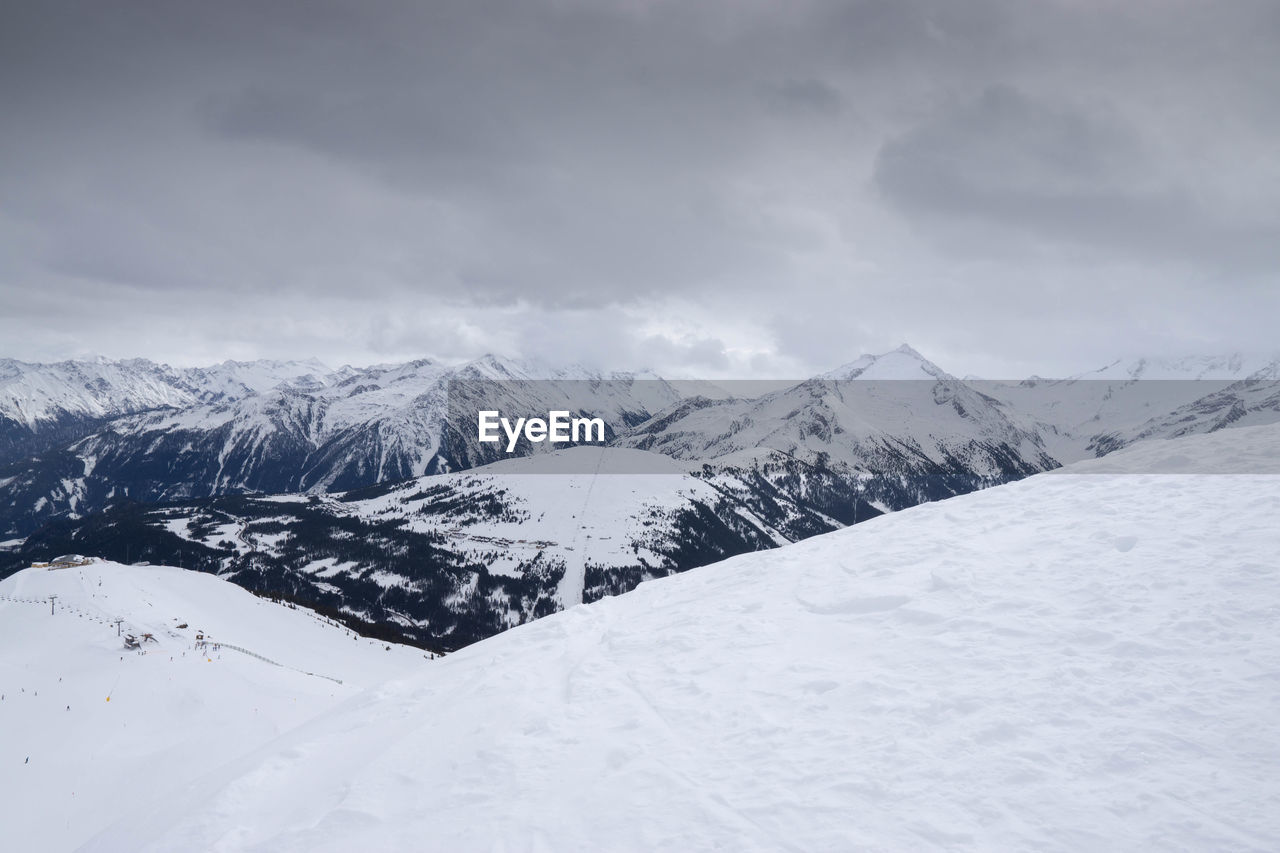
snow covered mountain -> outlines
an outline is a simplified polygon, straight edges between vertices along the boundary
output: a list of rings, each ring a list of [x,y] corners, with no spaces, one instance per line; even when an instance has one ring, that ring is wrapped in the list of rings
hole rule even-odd
[[[1189,356],[1174,359],[1140,358],[1129,360],[1119,359],[1101,368],[1076,375],[1071,379],[1131,380],[1218,380],[1235,381],[1244,379],[1268,368],[1276,362],[1277,355],[1246,354],[1237,352],[1223,355],[1199,356]]]
[[[669,383],[655,377],[620,374],[603,376],[579,369],[555,370],[543,366],[487,357],[456,368],[425,361],[295,378],[243,396],[228,395],[181,407],[175,397],[170,407],[114,417],[77,441],[0,470],[0,534],[23,537],[49,518],[90,514],[119,499],[161,502],[237,493],[334,492],[413,477],[475,467],[503,457],[498,447],[476,442],[473,413],[478,407],[530,413],[562,409],[602,416],[611,427],[610,440],[656,415],[670,417],[690,389],[702,389],[698,383]],[[909,375],[927,377],[931,383],[945,374],[906,346],[883,357],[867,357],[844,371],[865,378]],[[1015,460],[1016,476],[1046,467],[1038,456],[1026,465]],[[884,505],[906,506],[922,498],[918,495],[883,499]],[[944,488],[930,498],[969,489],[970,485]],[[997,465],[987,460],[981,476],[988,478]],[[903,425],[885,422],[882,427],[893,431]],[[723,426],[710,421],[705,428],[717,431]],[[707,434],[708,446],[721,435]],[[216,384],[205,377],[202,388]],[[788,416],[781,410],[766,417]],[[899,409],[900,419],[912,413]]]
[[[1280,845],[1279,732],[1273,721],[1280,694],[1275,553],[1280,553],[1280,427],[1271,425],[1140,444],[1107,457],[966,496],[919,506],[835,533],[643,584],[632,593],[570,610],[494,637],[326,711],[259,748],[226,750],[216,727],[184,753],[158,752],[97,785],[77,786],[77,821],[101,827],[85,850],[260,849],[310,851],[435,847],[452,850],[1171,849],[1265,851]],[[29,833],[66,815],[68,774],[34,775],[10,747],[1,808]],[[39,694],[56,688],[60,634],[38,634],[37,607],[13,641],[51,643]],[[117,790],[167,773],[195,779],[122,804]],[[25,723],[42,744],[56,744],[57,711]],[[86,662],[100,716],[111,673]],[[1228,476],[1149,475],[1190,461]],[[165,743],[172,730],[152,728],[145,741]],[[187,608],[166,603],[165,622]],[[190,683],[189,704],[207,695]]]
[[[884,512],[1014,479],[1059,464],[1045,450],[1037,430],[1026,419],[974,385],[956,379],[905,344],[884,355],[867,355],[821,376],[764,393],[716,398],[691,397],[620,437],[617,445],[648,449],[686,460],[705,460],[712,468],[731,468],[762,459],[791,459],[836,472],[856,486],[855,493]]]
[[[35,364],[0,358],[0,416],[33,429],[69,416],[98,419],[161,408],[175,408],[240,399],[288,383],[311,384],[336,374],[317,360],[299,361],[260,360],[248,362],[227,361],[210,367],[176,368],[142,359],[112,361],[101,358],[93,360]]]
[[[22,538],[50,518],[90,514],[121,498],[157,502],[241,493],[336,492],[428,474],[472,468],[503,458],[498,446],[478,444],[471,420],[477,407],[532,412],[561,408],[605,416],[613,443],[721,465],[755,466],[760,458],[799,453],[805,463],[827,459],[844,472],[902,473],[921,483],[931,476],[935,489],[890,488],[868,498],[889,510],[1099,454],[1146,436],[1177,434],[1193,405],[1203,430],[1237,421],[1266,422],[1273,417],[1269,395],[1255,388],[1242,400],[1218,392],[1250,376],[1276,382],[1276,363],[1233,357],[1120,363],[1070,379],[1015,382],[958,381],[906,345],[888,353],[864,356],[815,380],[776,384],[762,397],[756,383],[720,383],[710,395],[705,383],[664,381],[647,375],[602,374],[487,357],[459,367],[425,361],[329,371],[318,363],[228,362],[213,368],[177,370],[143,361],[25,365],[9,360],[0,371],[0,537]],[[735,450],[754,458],[733,461]]]
[[[815,472],[841,485],[826,510],[846,524],[855,519],[837,509],[860,500],[883,512],[955,495],[1051,469],[1059,464],[1047,451],[1038,431],[1023,417],[968,383],[955,379],[905,345],[883,356],[865,356],[820,378],[816,378],[756,396],[714,399],[690,397],[618,438],[616,445],[653,451],[692,463],[702,462],[705,470],[732,473],[764,467],[786,470],[790,477],[777,485],[802,500]]]
[[[108,421],[121,416],[160,409],[180,409],[202,404],[234,401],[274,388],[286,382],[306,387],[324,383],[333,373],[318,361],[290,362],[263,360],[248,362],[227,361],[213,367],[178,369],[141,359],[114,361],[100,358],[86,361],[67,361],[50,364],[34,364],[0,358],[0,465],[43,453],[89,434]]]
[[[1275,423],[1280,420],[1280,361],[1275,361],[1243,379],[1226,384],[1171,411],[1151,418],[1127,429],[1114,430],[1094,437],[1090,449],[1101,455],[1114,449],[1153,438],[1168,438],[1211,432],[1226,428]]]
[[[450,407],[465,408],[470,397],[513,411],[579,410],[583,405],[620,427],[636,423],[679,398],[678,392],[664,381],[619,374],[604,376],[575,369],[558,370],[488,357],[458,367],[428,361],[341,371],[319,379],[310,375],[279,383],[256,393],[114,418],[74,443],[0,470],[0,532],[23,536],[50,517],[91,513],[122,497],[152,503],[226,494],[338,491],[473,466],[500,458],[499,448],[477,443],[473,419],[464,424],[450,417]]]
[[[0,790],[0,817],[8,850],[72,851],[122,814],[196,781],[214,768],[248,756],[282,735],[386,680],[405,676],[434,665],[421,650],[355,637],[348,629],[311,611],[266,601],[211,575],[177,569],[99,563],[60,569],[30,568],[0,582]],[[133,636],[140,648],[126,650],[124,635]]]
[[[833,380],[926,380],[954,378],[926,358],[908,344],[904,344],[892,351],[880,355],[864,354],[857,359],[819,376],[818,378]]]
[[[1027,424],[1041,436],[1052,455],[1062,463],[1099,456],[1139,440],[1213,431],[1235,425],[1280,422],[1280,359],[1248,359],[1237,355],[1228,357],[1117,363],[1102,369],[1063,380],[1032,379],[1017,383],[977,381],[970,384],[988,396],[1001,400],[1008,410],[1019,413]]]

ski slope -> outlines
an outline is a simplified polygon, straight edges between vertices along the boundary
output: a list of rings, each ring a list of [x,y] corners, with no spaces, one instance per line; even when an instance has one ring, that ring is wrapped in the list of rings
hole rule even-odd
[[[380,681],[431,665],[420,650],[365,640],[313,613],[265,601],[213,576],[171,568],[96,563],[85,567],[26,570],[0,582],[0,795],[1,846],[8,850],[71,851],[123,814],[257,748]],[[121,634],[155,635],[140,651],[125,650],[114,621],[119,617]],[[198,631],[220,648],[195,649]]]
[[[206,773],[189,786],[167,785],[151,803],[137,802],[86,846],[87,850],[258,850],[262,851],[437,850],[1273,850],[1280,846],[1280,525],[1280,429],[1259,426],[1142,445],[1093,463],[878,518],[849,529],[644,584],[627,595],[572,609],[494,637],[345,703],[232,760],[209,739]],[[1220,474],[1154,474],[1190,457]],[[183,759],[200,761],[194,743]]]

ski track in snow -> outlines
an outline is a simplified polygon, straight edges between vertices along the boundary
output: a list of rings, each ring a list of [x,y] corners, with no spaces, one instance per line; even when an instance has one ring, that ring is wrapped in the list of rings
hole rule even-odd
[[[1280,477],[1096,473],[1092,476],[1047,475],[886,516],[849,529],[645,584],[625,596],[577,607],[469,647],[421,673],[367,692],[207,776],[194,788],[165,792],[151,809],[128,813],[86,847],[90,850],[921,850],[1273,850],[1280,846],[1280,571]],[[1140,446],[1144,467],[1158,454],[1276,458],[1280,429],[1258,428]]]

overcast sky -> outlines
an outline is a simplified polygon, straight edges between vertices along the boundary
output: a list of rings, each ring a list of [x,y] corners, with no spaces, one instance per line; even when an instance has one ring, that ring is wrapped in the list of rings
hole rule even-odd
[[[799,375],[909,342],[950,371],[998,376],[1076,372],[1123,356],[1280,350],[1280,3],[1165,0],[880,0],[850,3],[761,0],[511,0],[304,2],[44,0],[0,5],[0,355],[40,361],[96,353],[195,365],[230,358],[315,356],[334,366],[431,357],[460,360],[487,352],[706,376]]]

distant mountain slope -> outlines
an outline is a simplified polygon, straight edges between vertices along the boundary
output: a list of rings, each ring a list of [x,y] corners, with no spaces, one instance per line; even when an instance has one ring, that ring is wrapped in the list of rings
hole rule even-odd
[[[117,417],[160,409],[180,409],[197,405],[239,400],[290,382],[303,388],[322,384],[333,372],[319,362],[231,361],[205,368],[174,368],[143,359],[70,361],[48,364],[34,364],[0,358],[0,466],[68,444]]]
[[[273,739],[389,678],[401,677],[432,665],[420,650],[358,638],[315,613],[265,601],[210,575],[161,567],[139,567],[101,563],[58,570],[30,569],[0,582],[0,816],[7,850],[71,851],[129,810],[187,785],[217,767],[249,755]],[[141,651],[126,650],[114,620],[121,619],[120,632],[141,640]],[[212,642],[203,651],[195,648],[197,632]],[[57,595],[52,616],[49,598]]]
[[[120,498],[154,503],[227,494],[339,491],[429,474],[473,467],[505,456],[497,446],[477,443],[474,422],[460,423],[450,416],[450,407],[465,408],[468,397],[511,411],[532,412],[588,407],[618,429],[643,420],[679,397],[665,381],[548,368],[488,357],[458,367],[426,361],[341,371],[321,381],[287,381],[247,396],[116,417],[72,444],[0,470],[0,533],[23,536],[50,517],[91,513]]]
[[[1162,413],[1126,429],[1117,429],[1095,436],[1090,447],[1099,455],[1139,442],[1155,438],[1173,438],[1188,435],[1209,433],[1226,428],[1270,424],[1280,421],[1280,362],[1275,362],[1244,379],[1230,383],[1166,413]]]
[[[619,445],[649,450],[686,460],[731,461],[772,450],[824,467],[881,480],[883,489],[897,483],[902,494],[885,496],[889,508],[899,508],[926,500],[949,496],[1056,467],[1037,433],[1010,416],[1000,402],[945,374],[931,375],[928,362],[899,352],[892,373],[903,374],[902,360],[914,362],[921,378],[875,380],[868,376],[880,363],[853,371],[849,380],[814,379],[752,399],[690,400],[638,427],[619,439]]]
[[[1237,352],[1223,355],[1201,355],[1178,358],[1155,358],[1119,359],[1101,368],[1075,375],[1071,378],[1077,380],[1148,380],[1177,381],[1198,380],[1235,381],[1244,379],[1274,364],[1277,357],[1258,354],[1246,354]]]
[[[124,812],[87,850],[197,850],[225,844],[280,852],[395,849],[423,842],[448,850],[970,850],[1161,849],[1269,851],[1280,845],[1275,773],[1280,737],[1274,718],[1280,698],[1280,636],[1277,632],[1280,476],[1149,476],[1090,472],[1157,469],[1190,458],[1210,469],[1235,470],[1236,459],[1280,460],[1280,430],[1272,425],[1143,444],[1106,459],[887,516],[857,527],[646,584],[627,595],[570,610],[475,645],[426,671],[336,709],[242,760],[210,769],[199,783]]]
[[[1064,463],[1099,456],[1139,440],[1211,431],[1237,425],[1262,424],[1280,421],[1280,360],[1246,359],[1240,355],[1221,358],[1190,358],[1169,362],[1142,360],[1108,367],[1065,380],[1032,379],[1017,383],[978,381],[970,384],[989,396],[1001,400],[1010,411],[1017,412],[1040,435],[1053,456]]]

